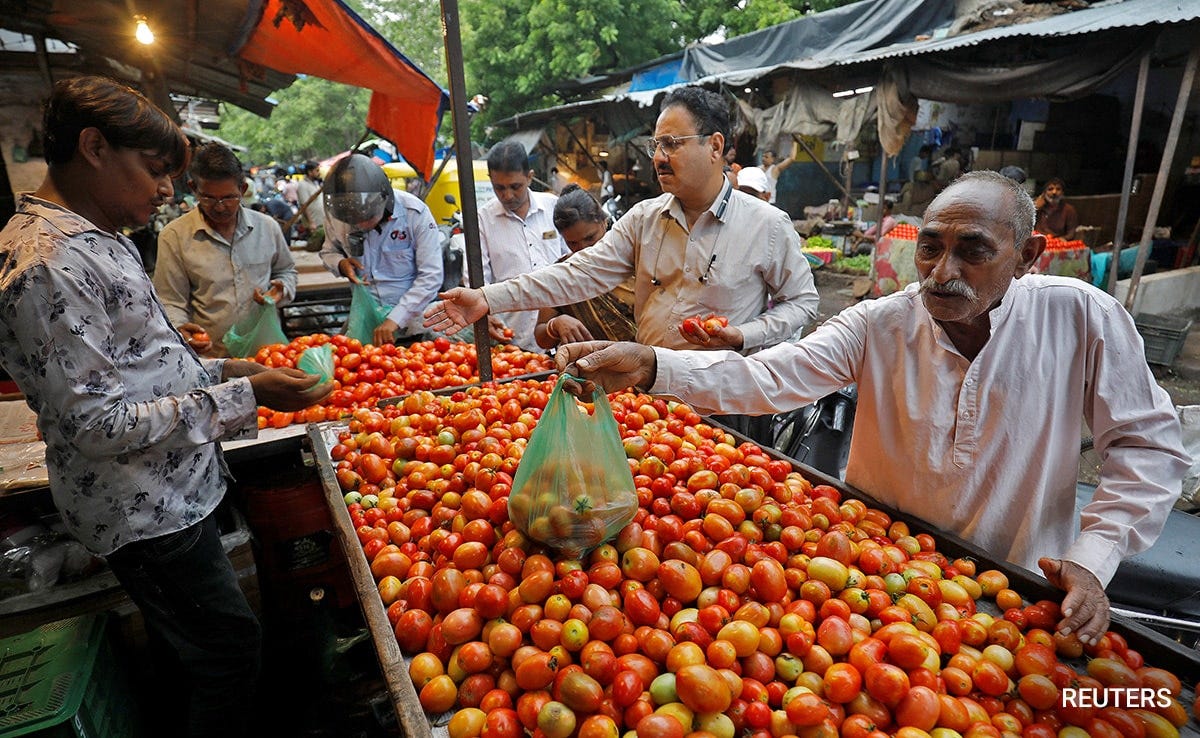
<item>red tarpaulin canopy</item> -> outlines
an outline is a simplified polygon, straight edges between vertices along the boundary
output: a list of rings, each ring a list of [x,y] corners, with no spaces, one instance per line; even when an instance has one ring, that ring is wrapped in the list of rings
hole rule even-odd
[[[410,164],[427,176],[433,168],[435,137],[444,111],[448,106],[448,95],[441,88],[350,9],[338,0],[254,0],[250,4],[246,30],[242,35],[246,40],[235,53],[245,61],[281,72],[311,75],[373,91],[366,123],[369,128],[391,141]]]

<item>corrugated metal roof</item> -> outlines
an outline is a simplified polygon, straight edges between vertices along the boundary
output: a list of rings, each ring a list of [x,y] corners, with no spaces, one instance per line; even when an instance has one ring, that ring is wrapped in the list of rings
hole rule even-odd
[[[1027,23],[990,29],[941,39],[908,43],[846,54],[823,54],[818,57],[802,58],[779,64],[742,69],[709,76],[686,84],[712,84],[718,82],[739,86],[782,69],[815,70],[897,58],[944,52],[1012,38],[1028,38],[1084,35],[1109,30],[1190,23],[1200,21],[1200,0],[1108,0],[1083,9]],[[673,85],[665,88],[635,93],[623,91],[602,98],[572,103],[513,116],[500,123],[523,125],[542,122],[556,115],[568,112],[581,113],[592,108],[623,100],[632,100],[641,105],[649,105],[657,96],[678,85]]]
[[[1089,34],[1108,30],[1173,24],[1200,21],[1200,3],[1195,0],[1110,0],[1084,9],[1022,24],[994,28],[942,39],[904,44],[849,55],[833,61],[832,65],[843,65],[948,51],[1005,39],[1025,37],[1053,37]],[[796,66],[810,68],[802,62]]]

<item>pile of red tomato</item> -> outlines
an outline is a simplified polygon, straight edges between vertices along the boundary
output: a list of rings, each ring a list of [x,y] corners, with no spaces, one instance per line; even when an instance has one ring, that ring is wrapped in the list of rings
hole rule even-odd
[[[559,560],[514,529],[507,517],[507,500],[516,468],[553,384],[522,380],[439,397],[420,392],[380,411],[358,409],[330,453],[352,518],[423,707],[434,717],[452,711],[447,727],[452,738],[534,736],[538,738],[699,737],[1002,738],[1164,738],[1189,721],[1178,677],[1151,666],[1115,632],[1085,649],[1076,637],[1053,634],[1060,610],[1052,600],[1026,604],[999,570],[977,571],[972,559],[947,560],[931,538],[828,486],[813,486],[787,464],[710,426],[687,406],[625,392],[611,397],[640,502],[635,521],[580,561]],[[1167,701],[1096,706],[1106,695],[1127,687],[1166,691]],[[1090,693],[1090,704],[1068,704],[1061,698],[1066,687]]]
[[[1081,240],[1067,240],[1052,236],[1047,236],[1045,251],[1050,252],[1057,251],[1080,250],[1087,248],[1086,244]]]
[[[335,389],[325,403],[296,412],[282,412],[260,407],[258,411],[258,428],[282,428],[295,423],[319,422],[338,419],[361,407],[374,407],[381,399],[402,396],[420,390],[433,390],[464,385],[478,381],[478,359],[474,344],[452,342],[444,337],[405,346],[363,344],[344,335],[312,334],[295,338],[288,345],[278,344],[261,348],[251,360],[269,367],[294,367],[301,354],[308,348],[331,344],[333,348]],[[514,345],[501,345],[492,348],[493,375],[499,379],[552,370],[553,364],[551,357],[522,350]]]

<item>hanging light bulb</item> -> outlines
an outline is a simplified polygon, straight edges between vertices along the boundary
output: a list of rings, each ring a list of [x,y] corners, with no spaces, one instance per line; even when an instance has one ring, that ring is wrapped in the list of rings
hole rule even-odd
[[[155,40],[155,36],[149,25],[145,16],[137,14],[134,18],[136,23],[135,38],[141,43],[145,45],[153,44]]]

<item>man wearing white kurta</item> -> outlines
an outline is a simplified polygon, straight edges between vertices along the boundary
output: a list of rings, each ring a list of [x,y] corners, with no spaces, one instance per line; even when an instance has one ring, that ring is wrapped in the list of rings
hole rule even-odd
[[[1169,399],[1151,375],[1132,319],[1112,297],[1080,280],[1026,274],[1045,246],[1044,236],[1032,235],[1034,204],[1020,186],[995,172],[965,174],[929,205],[914,259],[922,281],[901,293],[851,307],[796,344],[782,344],[747,357],[730,352],[678,352],[629,344],[576,343],[560,350],[559,365],[612,389],[636,385],[654,393],[675,395],[701,412],[769,413],[800,406],[857,381],[859,399],[846,478],[849,483],[937,527],[963,536],[997,556],[1030,569],[1040,566],[1052,583],[1067,591],[1059,629],[1094,643],[1108,627],[1108,603],[1103,590],[1121,559],[1147,549],[1159,536],[1189,462],[1182,448],[1179,423]],[[1074,510],[1081,417],[1093,431],[1102,461],[1099,486],[1076,528]]]

